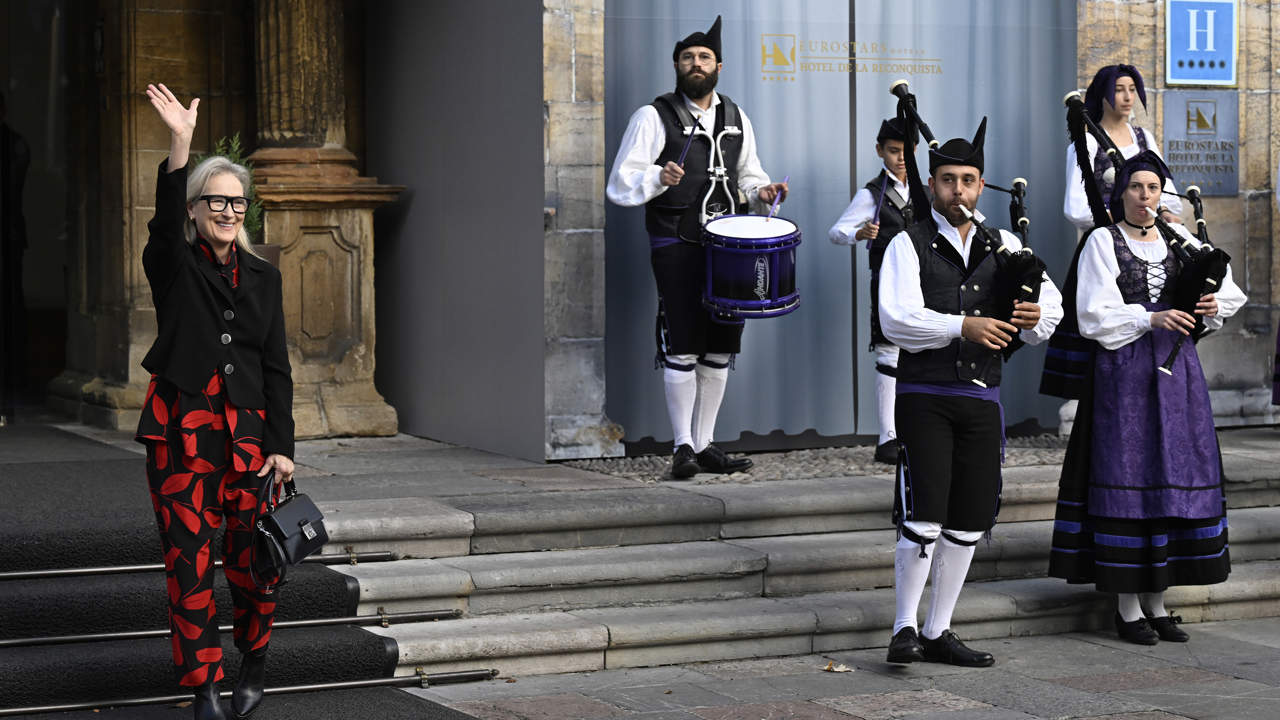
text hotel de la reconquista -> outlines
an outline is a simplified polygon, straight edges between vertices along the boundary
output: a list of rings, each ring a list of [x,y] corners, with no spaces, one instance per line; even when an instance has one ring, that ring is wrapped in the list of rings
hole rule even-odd
[[[794,81],[797,73],[879,73],[901,75],[941,75],[943,71],[941,58],[925,57],[930,54],[923,49],[892,47],[883,43],[842,40],[811,40],[799,38],[793,34],[761,34],[761,72],[765,81]]]

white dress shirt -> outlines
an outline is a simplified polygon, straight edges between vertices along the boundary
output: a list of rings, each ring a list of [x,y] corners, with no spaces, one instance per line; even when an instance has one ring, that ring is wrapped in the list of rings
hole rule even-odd
[[[1078,283],[1076,299],[1079,329],[1082,336],[1097,341],[1104,349],[1113,350],[1132,342],[1150,330],[1152,313],[1139,304],[1126,304],[1116,281],[1120,273],[1111,233],[1108,228],[1099,228],[1089,235],[1080,257],[1077,272]],[[1224,319],[1235,314],[1246,302],[1245,293],[1234,283],[1229,266],[1221,287],[1215,295],[1219,308],[1217,316],[1203,318],[1208,329],[1221,329]],[[1154,229],[1143,239],[1135,239],[1126,226],[1120,225],[1128,247],[1139,259],[1153,263],[1162,261],[1169,251],[1167,244]],[[1198,247],[1200,243],[1181,225],[1171,224],[1174,230]]]
[[[961,329],[966,316],[940,313],[925,307],[920,276],[920,261],[910,237],[904,230],[890,242],[881,268],[879,301],[881,328],[887,338],[902,349],[913,352],[942,348],[961,336]],[[1034,327],[1020,331],[1019,337],[1028,344],[1037,344],[1049,339],[1063,315],[1061,294],[1046,273],[1043,278],[1038,303],[1041,313],[1040,319]],[[968,235],[962,240],[957,230],[932,207],[931,213],[940,233],[967,264],[977,230],[976,225],[971,223]],[[1019,238],[1011,232],[1002,229],[997,231],[1010,250],[1015,251],[1022,248]],[[982,214],[974,213],[979,220],[983,220]]]
[[[667,142],[666,130],[657,110],[650,104],[641,107],[632,114],[623,137],[606,188],[606,194],[609,200],[617,205],[629,207],[644,205],[669,189],[659,181],[662,166],[654,164]],[[757,191],[771,182],[761,165],[757,153],[753,127],[744,110],[739,106],[739,125],[742,131],[742,143],[736,170],[739,188],[757,211],[768,207],[758,199]],[[717,106],[721,104],[720,96],[713,91],[711,105],[706,111],[681,93],[685,105],[700,126],[713,133]],[[739,208],[738,213],[745,213],[747,208]],[[706,142],[704,138],[693,142]]]
[[[1074,142],[1067,145],[1066,166],[1067,179],[1063,210],[1064,216],[1082,231],[1093,227],[1093,219],[1085,192],[1081,172],[1076,160],[1076,154]],[[1181,216],[1183,208],[1180,198],[1175,194],[1176,188],[1171,180],[1166,180],[1161,203],[1177,216]],[[1126,124],[1131,140],[1130,144],[1119,148],[1121,155],[1126,159],[1131,158],[1139,152],[1137,137],[1131,124]],[[1092,134],[1086,133],[1085,137],[1089,156],[1089,167],[1093,167],[1093,161],[1098,150],[1098,143]],[[1150,133],[1146,133],[1149,148],[1164,159]],[[1109,197],[1103,197],[1104,204],[1109,201]]]
[[[829,230],[829,238],[832,243],[840,245],[852,245],[857,242],[855,235],[862,227],[870,222],[875,215],[876,205],[874,195],[864,186],[859,189],[842,215]],[[910,202],[909,190],[906,183],[898,180],[892,172],[886,168],[892,187],[905,202]],[[891,202],[887,197],[884,202]]]

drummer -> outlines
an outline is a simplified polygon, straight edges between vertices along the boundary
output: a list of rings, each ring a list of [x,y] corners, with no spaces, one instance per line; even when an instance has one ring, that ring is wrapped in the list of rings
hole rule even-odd
[[[740,128],[742,133],[723,136],[721,147],[730,184],[740,193],[738,213],[766,211],[775,198],[786,199],[786,183],[772,183],[759,162],[752,125],[746,114],[728,97],[714,91],[721,68],[721,20],[719,16],[707,32],[695,32],[675,44],[673,55],[677,91],[661,95],[632,114],[621,142],[607,186],[608,200],[625,207],[645,205],[645,225],[650,237],[651,263],[659,298],[658,360],[664,369],[665,396],[674,437],[671,477],[684,480],[699,472],[729,473],[747,470],[753,463],[747,458],[732,458],[711,443],[732,356],[739,352],[743,326],[716,324],[701,304],[705,275],[705,255],[697,237],[702,199],[711,184],[707,169],[712,148],[702,135],[690,142],[682,166],[678,161],[687,144],[683,128],[695,122],[716,137],[727,126]]]
[[[903,119],[891,118],[883,121],[876,138],[876,153],[884,163],[881,171],[855,194],[850,204],[829,231],[830,242],[840,245],[850,245],[866,240],[871,273],[870,292],[870,350],[876,354],[876,393],[880,433],[874,456],[876,461],[895,465],[898,458],[895,423],[895,389],[899,349],[885,337],[880,327],[878,308],[879,273],[885,250],[891,240],[914,221],[908,186],[905,153],[906,134]]]

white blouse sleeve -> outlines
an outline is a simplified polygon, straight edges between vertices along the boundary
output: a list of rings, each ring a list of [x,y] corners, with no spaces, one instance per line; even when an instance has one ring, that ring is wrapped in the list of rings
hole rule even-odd
[[[1078,164],[1076,152],[1074,143],[1067,146],[1066,164],[1066,190],[1064,198],[1063,211],[1065,217],[1081,231],[1087,230],[1093,226],[1093,217],[1083,185],[1084,179]],[[1092,160],[1097,148],[1096,141],[1090,136],[1086,136],[1086,142],[1090,154],[1087,165],[1092,168]]]
[[[769,205],[760,201],[758,195],[759,188],[770,184],[770,178],[764,170],[758,157],[753,125],[745,112],[739,107],[739,115],[742,126],[743,140],[739,155],[737,171],[739,189],[747,197],[749,207],[759,215],[768,212]]]
[[[919,258],[907,233],[903,231],[893,238],[887,248],[880,272],[879,309],[882,330],[888,339],[904,350],[912,352],[946,347],[954,339],[960,337],[964,316],[945,314],[926,308],[921,287]]]
[[[1077,310],[1079,329],[1082,336],[1096,341],[1105,349],[1114,350],[1136,340],[1151,329],[1151,313],[1140,304],[1126,304],[1116,282],[1120,272],[1110,231],[1104,227],[1090,234],[1081,253],[1077,270]]]
[[[619,147],[606,189],[606,196],[612,202],[620,206],[631,207],[643,205],[664,192],[666,188],[660,181],[661,166],[654,164],[666,142],[665,130],[656,109],[649,104],[638,109],[631,117]]]
[[[859,189],[842,215],[829,230],[829,238],[832,243],[839,245],[852,245],[856,243],[855,233],[859,230],[873,218],[875,206],[871,192],[864,187]]]

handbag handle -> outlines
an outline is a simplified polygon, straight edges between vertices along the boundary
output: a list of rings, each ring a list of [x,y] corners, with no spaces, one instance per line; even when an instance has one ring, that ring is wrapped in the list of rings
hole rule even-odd
[[[249,570],[252,581],[266,593],[271,593],[286,582],[287,565],[282,563],[275,583],[264,583],[258,576],[256,571],[257,559],[257,548],[258,544],[255,536],[255,541],[251,545]],[[267,509],[267,513],[273,512],[278,505],[275,499],[274,487],[276,475],[273,468],[264,478],[262,485],[259,490],[257,508],[261,508],[265,502]],[[292,477],[283,484],[285,500],[297,494],[296,485]],[[279,557],[284,558],[284,553],[277,540],[268,533],[266,533]],[[261,514],[255,509],[255,517],[251,526],[256,533]]]

